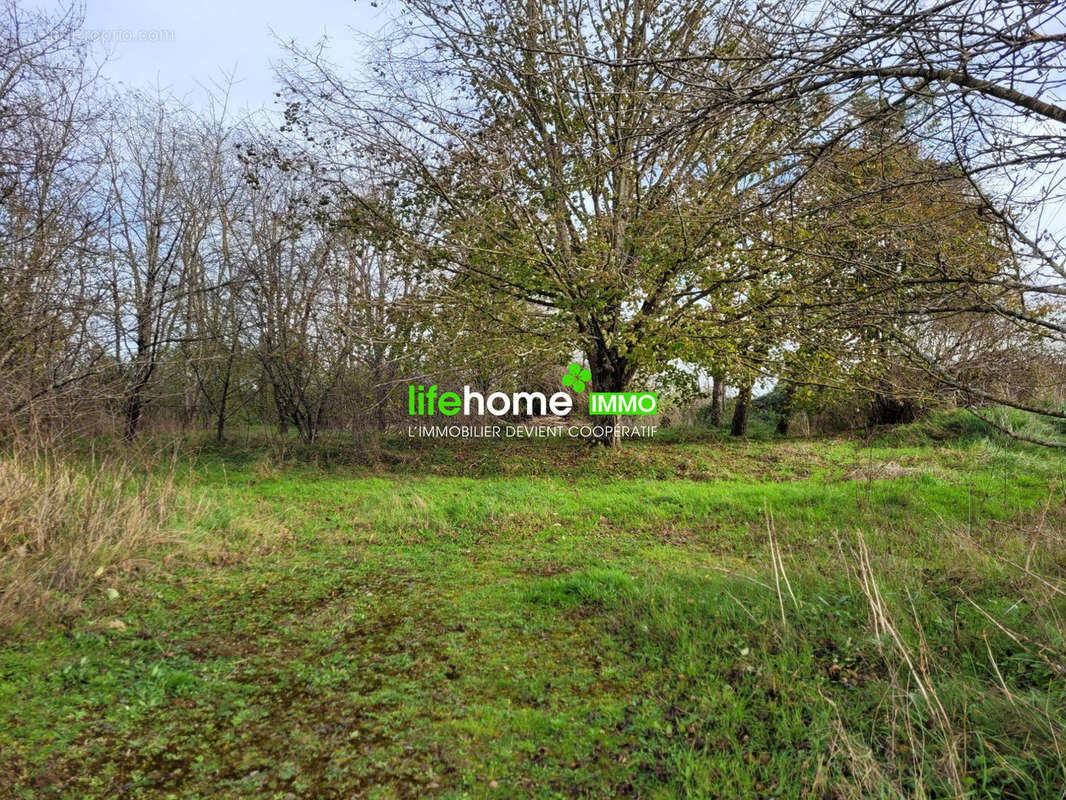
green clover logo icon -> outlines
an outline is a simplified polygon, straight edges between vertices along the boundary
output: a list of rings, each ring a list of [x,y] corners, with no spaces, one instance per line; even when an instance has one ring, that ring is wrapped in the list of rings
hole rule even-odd
[[[586,384],[591,378],[591,372],[587,369],[582,369],[580,365],[576,362],[570,364],[567,369],[567,373],[562,378],[562,382],[564,386],[568,386],[573,388],[575,392],[581,393],[585,391]]]

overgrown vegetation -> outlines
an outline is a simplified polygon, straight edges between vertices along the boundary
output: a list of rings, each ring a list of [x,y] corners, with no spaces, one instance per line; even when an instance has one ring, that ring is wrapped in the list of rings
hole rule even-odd
[[[855,0],[395,1],[347,76],[326,46],[285,41],[276,73],[281,111],[238,114],[224,87],[201,103],[109,84],[96,64],[98,31],[87,31],[81,5],[43,12],[19,0],[0,2],[0,796],[21,798],[576,797],[1061,798],[1066,780],[1066,469],[1066,240],[1053,226],[1066,190],[1066,6],[1046,0]],[[469,433],[488,420],[578,432],[587,439],[441,440],[409,423],[443,421]],[[623,442],[618,393],[655,392],[657,437]],[[457,408],[459,390],[484,396],[484,409]],[[573,415],[547,397],[571,391]]]
[[[76,612],[86,594],[145,564],[145,557],[160,558],[160,546],[176,540],[171,527],[175,517],[177,488],[171,466],[145,475],[146,461],[132,462],[109,457],[70,461],[53,452],[24,448],[0,454],[0,624],[25,615],[51,617]]]
[[[1052,797],[1066,780],[1060,748],[1066,729],[1063,464],[1056,453],[971,429],[971,418],[957,412],[871,440],[634,442],[619,452],[565,442],[482,442],[407,449],[385,442],[375,459],[342,459],[340,441],[267,452],[260,438],[190,453],[191,468],[160,484],[202,498],[183,553],[167,565],[76,586],[80,614],[26,616],[5,631],[0,666],[0,781],[14,797],[350,797],[479,796]],[[71,486],[91,480],[83,465],[65,468]],[[140,498],[127,482],[114,497]]]
[[[558,392],[564,365],[579,362],[595,392],[655,391],[669,419],[691,417],[701,399],[718,425],[727,397],[734,398],[730,431],[744,437],[757,394],[768,388],[777,431],[829,432],[912,421],[927,410],[1004,405],[1065,420],[1066,249],[1053,224],[1066,187],[1063,11],[1049,0],[901,0],[882,9],[847,0],[633,0],[622,3],[396,0],[348,75],[328,48],[289,40],[277,70],[279,114],[234,115],[224,88],[200,102],[111,85],[100,76],[79,5],[49,13],[18,0],[0,0],[0,357],[0,437],[210,432],[220,441],[240,426],[271,426],[312,443],[329,431],[388,433],[408,420],[408,387]],[[617,424],[593,434],[609,447],[621,443]]]

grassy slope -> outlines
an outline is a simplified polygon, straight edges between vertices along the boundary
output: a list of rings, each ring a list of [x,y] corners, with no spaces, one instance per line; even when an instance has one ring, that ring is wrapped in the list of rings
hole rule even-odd
[[[117,600],[99,588],[83,616],[44,627],[8,631],[0,658],[0,788],[17,797],[340,797],[471,796],[812,797],[944,794],[961,785],[976,796],[1047,797],[1066,780],[1056,749],[1066,712],[1060,596],[1024,572],[1023,564],[1056,581],[1066,568],[1059,455],[977,439],[933,447],[918,436],[917,444],[838,442],[633,444],[619,453],[597,453],[556,441],[382,450],[376,467],[345,465],[345,445],[322,445],[314,467],[251,447],[202,452],[187,479],[207,503],[192,525],[192,553],[166,568],[121,583]],[[858,530],[914,671],[887,634],[875,639],[857,562]],[[765,514],[770,511],[796,602],[775,590]],[[922,694],[926,675],[944,715]],[[1020,566],[988,557],[994,550]]]

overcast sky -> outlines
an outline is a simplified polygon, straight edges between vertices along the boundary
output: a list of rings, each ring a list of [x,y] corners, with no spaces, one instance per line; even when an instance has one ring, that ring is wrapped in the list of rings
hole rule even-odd
[[[276,37],[311,45],[327,35],[330,39],[329,58],[336,64],[354,66],[357,62],[358,34],[373,33],[383,27],[387,19],[377,0],[180,0],[86,0],[84,33],[109,54],[103,73],[113,83],[144,89],[159,89],[172,93],[194,107],[206,103],[205,87],[217,88],[231,72],[235,80],[230,92],[230,111],[280,108],[274,102],[275,83],[270,61],[285,58]],[[1060,236],[1066,233],[1066,203],[1057,203],[1046,209],[1043,226]],[[26,0],[26,4],[53,11],[67,4],[60,0]]]
[[[259,0],[250,3],[237,0],[87,0],[85,7],[85,32],[111,54],[104,72],[111,81],[139,88],[162,87],[196,105],[204,95],[200,85],[218,84],[223,75],[232,72],[237,81],[230,95],[238,108],[272,107],[275,88],[270,62],[283,57],[273,34],[309,45],[327,34],[332,39],[331,58],[342,63],[356,47],[352,31],[374,32],[384,24],[384,14],[368,0]],[[60,3],[41,0],[35,4],[44,9],[56,9]]]

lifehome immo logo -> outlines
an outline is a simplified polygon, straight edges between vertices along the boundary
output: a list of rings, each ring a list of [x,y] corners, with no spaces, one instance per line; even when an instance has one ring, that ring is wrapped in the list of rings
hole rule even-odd
[[[417,417],[481,417],[485,416],[504,417],[518,415],[535,419],[539,417],[567,418],[573,410],[574,397],[569,391],[558,391],[549,396],[540,391],[494,392],[487,394],[473,390],[467,385],[460,391],[441,391],[437,385],[409,385],[409,415]],[[542,424],[526,425],[489,425],[479,426],[459,425],[409,426],[409,436],[505,438],[512,437],[556,437],[563,436],[598,437],[612,432],[614,426]],[[587,413],[591,416],[604,415],[652,415],[658,412],[657,394],[650,392],[589,392]],[[579,396],[591,385],[591,372],[577,363],[571,363],[562,378],[561,383]],[[639,425],[635,426],[618,426],[621,436],[652,436],[655,426]]]

